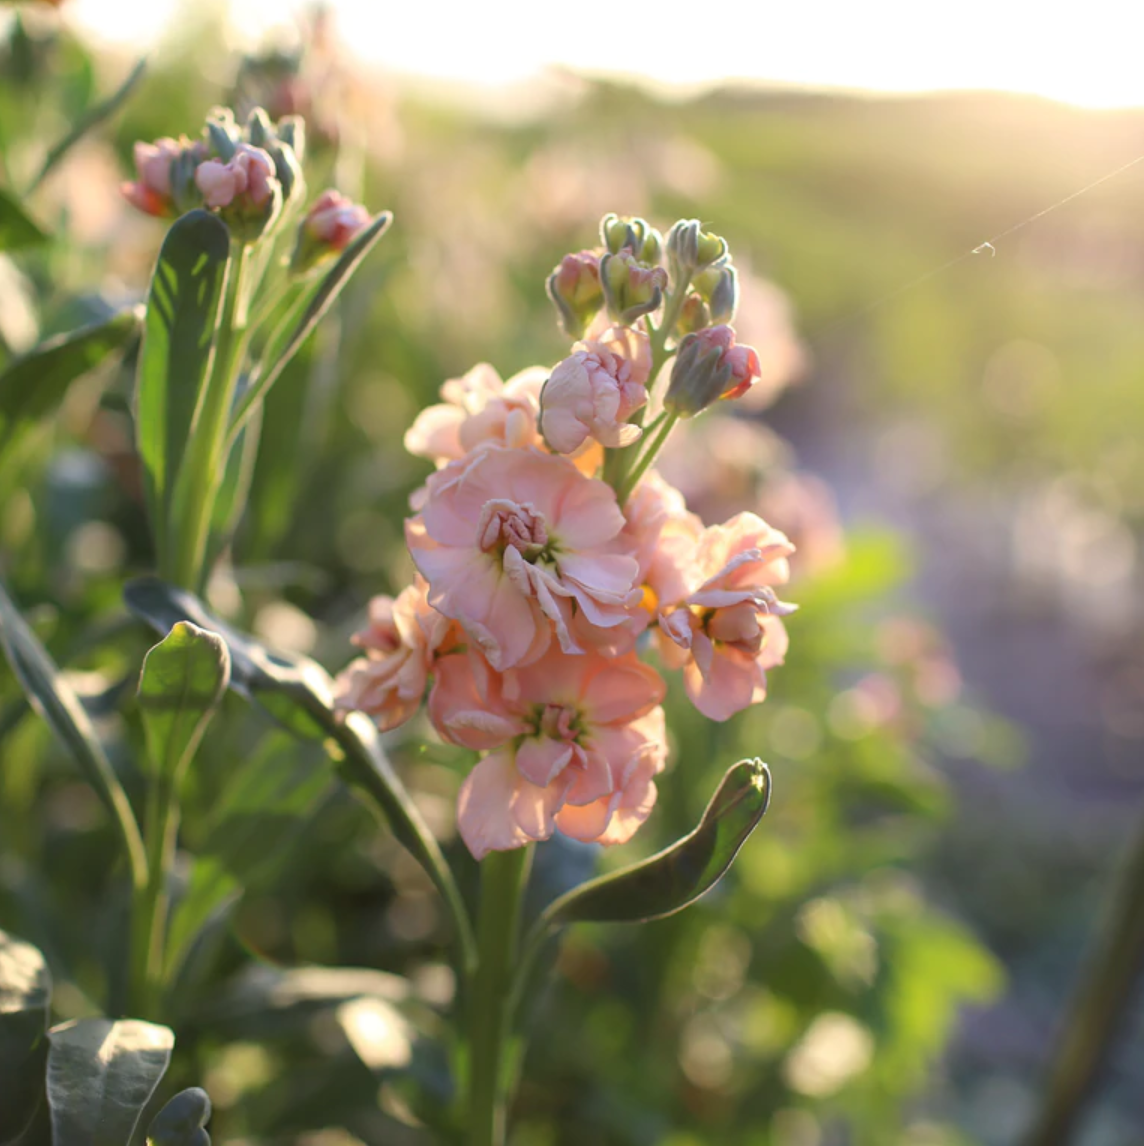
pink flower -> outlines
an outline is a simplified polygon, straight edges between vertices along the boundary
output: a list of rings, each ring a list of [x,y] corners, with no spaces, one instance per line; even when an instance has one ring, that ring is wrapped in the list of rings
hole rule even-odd
[[[370,221],[370,215],[364,206],[353,202],[335,190],[325,190],[310,208],[303,222],[303,226],[312,240],[333,251],[342,251]]]
[[[225,163],[215,159],[205,161],[195,169],[195,184],[203,195],[205,206],[215,209],[227,208],[239,198],[255,208],[263,208],[271,199],[276,178],[274,162],[269,154],[260,148],[240,142],[231,161]]]
[[[688,578],[692,576],[696,550],[703,532],[702,521],[687,509],[683,495],[652,469],[641,480],[625,506],[625,536],[631,540],[639,567],[639,581],[644,593],[643,605],[650,617],[658,613],[660,602],[673,603],[685,597],[688,591]]]
[[[416,456],[431,458],[439,465],[459,459],[485,443],[520,448],[542,444],[537,427],[540,393],[549,372],[543,367],[530,367],[504,382],[492,366],[482,362],[461,378],[448,381],[440,388],[445,404],[430,406],[420,413],[405,436],[405,448]]]
[[[686,693],[699,710],[713,720],[721,721],[766,697],[765,670],[783,662],[788,638],[779,618],[793,609],[777,600],[772,586],[789,580],[788,556],[794,550],[785,536],[751,513],[741,513],[723,525],[706,528],[698,542],[690,578],[691,592],[675,607],[661,610],[659,648],[666,664],[683,668]]]
[[[432,711],[445,738],[479,750],[492,750],[467,777],[458,801],[458,829],[478,860],[490,850],[503,850],[548,837],[557,829],[578,839],[618,842],[629,837],[655,803],[651,777],[662,768],[665,756],[662,702],[665,690],[659,674],[633,656],[608,658],[594,654],[570,656],[553,647],[534,665],[498,674],[481,665],[476,654],[447,657],[441,661]]]
[[[403,590],[396,600],[385,595],[372,598],[369,608],[369,625],[353,638],[354,643],[366,651],[366,655],[352,662],[335,680],[335,702],[339,709],[367,712],[382,730],[390,730],[410,719],[420,707],[434,662],[440,651],[456,643],[456,627],[427,604],[425,580],[418,577],[413,585]]]
[[[134,145],[134,160],[137,176],[136,181],[122,184],[121,191],[131,204],[148,214],[156,216],[166,216],[174,213],[174,206],[172,198],[171,165],[181,154],[185,144],[170,137],[163,137],[152,143],[137,141]]]
[[[415,564],[430,584],[429,604],[458,622],[498,671],[537,659],[548,646],[553,628],[565,652],[582,651],[569,629],[574,611],[588,624],[605,630],[623,625],[641,595],[634,585],[638,565],[617,540],[625,522],[610,486],[582,475],[570,461],[532,449],[503,449],[490,446],[454,462],[429,477],[420,514],[406,522],[406,540]]]
[[[645,333],[613,327],[602,339],[575,343],[572,354],[555,367],[541,394],[540,427],[546,442],[556,453],[570,454],[579,449],[590,436],[608,449],[626,446],[639,439],[643,431],[627,422],[632,413],[647,402],[646,384],[651,364],[650,343]]]

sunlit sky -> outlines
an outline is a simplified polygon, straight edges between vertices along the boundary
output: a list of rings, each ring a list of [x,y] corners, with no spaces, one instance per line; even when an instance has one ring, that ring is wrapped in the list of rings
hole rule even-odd
[[[951,89],[989,89],[1033,93],[1090,107],[1144,106],[1144,72],[1139,59],[1144,9],[1136,0],[1095,0],[1055,4],[1037,0],[681,0],[619,5],[612,0],[454,0],[444,3],[421,0],[333,0],[338,25],[347,44],[364,59],[394,72],[493,86],[517,83],[557,64],[592,73],[635,74],[671,85],[703,85],[729,79],[900,92]],[[186,0],[71,0],[69,18],[102,40],[152,45]],[[304,6],[291,0],[235,0],[231,7],[237,30],[247,44],[290,25],[290,15]]]

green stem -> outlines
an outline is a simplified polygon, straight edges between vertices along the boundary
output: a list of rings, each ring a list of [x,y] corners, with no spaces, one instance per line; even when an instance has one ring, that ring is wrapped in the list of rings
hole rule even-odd
[[[244,275],[249,249],[242,243],[236,247],[228,277],[212,367],[201,409],[194,425],[177,481],[172,518],[171,558],[170,567],[162,571],[166,579],[181,587],[200,593],[206,577],[206,558],[215,499],[225,471],[229,419],[245,342]]]
[[[1026,1146],[1065,1146],[1074,1140],[1083,1105],[1092,1092],[1114,1044],[1132,1010],[1132,1004],[1144,967],[1144,824],[1140,824],[1107,907],[1103,924],[1090,956],[1086,974],[1074,996],[1064,1028],[1058,1040],[1039,1116],[1025,1142]]]
[[[665,443],[680,415],[672,409],[667,415],[657,433],[632,471],[624,477],[623,481],[617,490],[617,500],[621,507],[623,506],[643,475],[653,462]]]
[[[478,923],[478,965],[470,984],[468,1052],[469,1064],[469,1112],[467,1146],[503,1146],[505,1140],[508,1072],[506,1051],[510,1033],[509,1004],[515,974],[521,906],[532,848],[521,848],[503,852],[490,852],[480,864],[481,884]]]
[[[651,365],[647,385],[648,403],[635,412],[631,420],[635,424],[642,424],[656,382],[663,367],[675,351],[666,351],[666,343],[677,321],[691,280],[690,276],[680,282],[667,298],[661,323],[657,328],[648,320],[650,332]],[[641,444],[646,438],[646,432],[644,438],[623,450],[609,451],[605,459],[604,479],[616,489],[618,500],[621,506],[650,462],[643,464],[634,480],[629,477],[629,471],[635,463]],[[652,461],[662,443],[661,439],[651,455]],[[658,424],[661,414],[651,425]]]
[[[168,908],[168,880],[174,863],[179,817],[174,783],[159,778],[148,786],[146,827],[147,881],[136,891],[132,912],[130,980],[130,1008],[133,1017],[151,1020],[159,1020],[164,971]]]

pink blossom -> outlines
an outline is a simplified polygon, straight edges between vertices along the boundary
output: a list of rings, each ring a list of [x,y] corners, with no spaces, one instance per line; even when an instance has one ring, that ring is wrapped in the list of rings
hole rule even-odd
[[[124,195],[134,206],[148,214],[162,216],[173,214],[174,208],[172,198],[171,165],[182,153],[184,143],[169,137],[163,137],[152,143],[137,141],[134,145],[134,160],[137,176],[136,181],[122,184],[121,189]]]
[[[303,222],[303,226],[313,240],[332,251],[342,251],[362,229],[370,223],[370,216],[365,207],[350,200],[335,190],[325,190],[311,206]]]
[[[275,178],[275,167],[271,156],[264,150],[241,142],[229,162],[212,159],[204,162],[195,169],[195,184],[203,195],[205,206],[215,209],[225,208],[241,198],[255,208],[265,207],[272,197]]]
[[[453,742],[490,752],[466,779],[458,804],[458,827],[475,857],[548,837],[557,829],[578,839],[622,842],[645,819],[655,801],[650,778],[663,767],[665,753],[662,702],[665,690],[661,677],[632,654],[617,659],[597,655],[569,656],[555,647],[527,669],[510,669],[502,675],[482,666],[476,653],[443,658],[432,711],[443,735]]]
[[[641,480],[625,506],[625,537],[630,538],[639,567],[639,583],[644,589],[644,607],[653,617],[662,603],[673,603],[687,596],[689,579],[692,575],[696,549],[703,531],[703,522],[688,510],[682,494],[672,486],[655,470],[650,470]]]
[[[644,333],[629,329],[611,328],[602,339],[575,343],[572,354],[555,367],[542,392],[540,425],[545,441],[555,452],[569,454],[579,449],[590,436],[608,449],[627,446],[640,438],[642,430],[628,421],[632,413],[644,405],[647,399],[646,385],[651,365],[650,342]]]
[[[353,637],[354,643],[366,651],[366,655],[352,662],[335,680],[335,699],[338,709],[367,712],[383,731],[395,728],[412,717],[422,702],[434,661],[441,651],[456,643],[456,627],[427,604],[425,581],[418,576],[414,584],[403,590],[396,600],[387,596],[374,597],[369,604],[369,625]]]
[[[440,388],[444,404],[434,405],[421,412],[405,435],[405,447],[413,455],[432,459],[439,465],[459,459],[485,443],[520,448],[542,444],[537,427],[540,393],[549,372],[543,367],[530,367],[504,382],[492,366],[482,362],[461,378],[448,381]]]
[[[660,610],[660,653],[671,667],[683,667],[686,693],[698,709],[713,720],[722,721],[766,696],[765,670],[783,662],[788,638],[779,618],[793,609],[777,600],[772,586],[789,580],[788,556],[794,550],[785,536],[751,513],[741,513],[724,525],[707,528],[699,538],[690,577],[691,590],[678,605]]]
[[[421,513],[406,522],[406,540],[415,564],[430,584],[429,604],[459,622],[494,667],[501,670],[537,659],[547,648],[553,628],[566,652],[581,652],[569,626],[574,611],[583,614],[584,623],[604,630],[624,625],[641,594],[634,586],[638,565],[618,539],[625,522],[610,486],[582,475],[570,461],[536,450],[488,447],[455,461],[428,477]]]
[[[760,375],[761,366],[758,354],[751,346],[737,344],[734,329],[726,325],[716,325],[688,334],[681,340],[672,369],[665,405],[682,416],[692,417],[719,398],[734,399],[745,393]]]

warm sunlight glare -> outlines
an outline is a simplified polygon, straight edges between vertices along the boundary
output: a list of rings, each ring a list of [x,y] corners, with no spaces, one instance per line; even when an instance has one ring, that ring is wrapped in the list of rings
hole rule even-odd
[[[641,8],[639,18],[604,0],[582,0],[573,6],[540,5],[522,0],[487,0],[483,3],[384,3],[379,0],[331,0],[343,38],[363,59],[394,72],[441,80],[496,86],[526,80],[553,64],[596,73],[640,75],[666,85],[705,85],[728,79],[899,92],[951,89],[988,89],[1032,93],[1089,107],[1144,106],[1144,70],[1138,66],[1137,51],[1144,16],[1122,0],[1091,0],[1082,7],[1045,5],[1041,0],[960,0],[956,3],[919,3],[915,0],[808,0],[795,5],[766,0],[735,0],[708,8],[673,0]],[[180,0],[71,0],[71,18],[101,38],[143,44],[154,43],[180,8]],[[245,43],[264,41],[268,34],[289,35],[290,17],[308,6],[291,0],[242,0],[231,4],[234,26]]]

